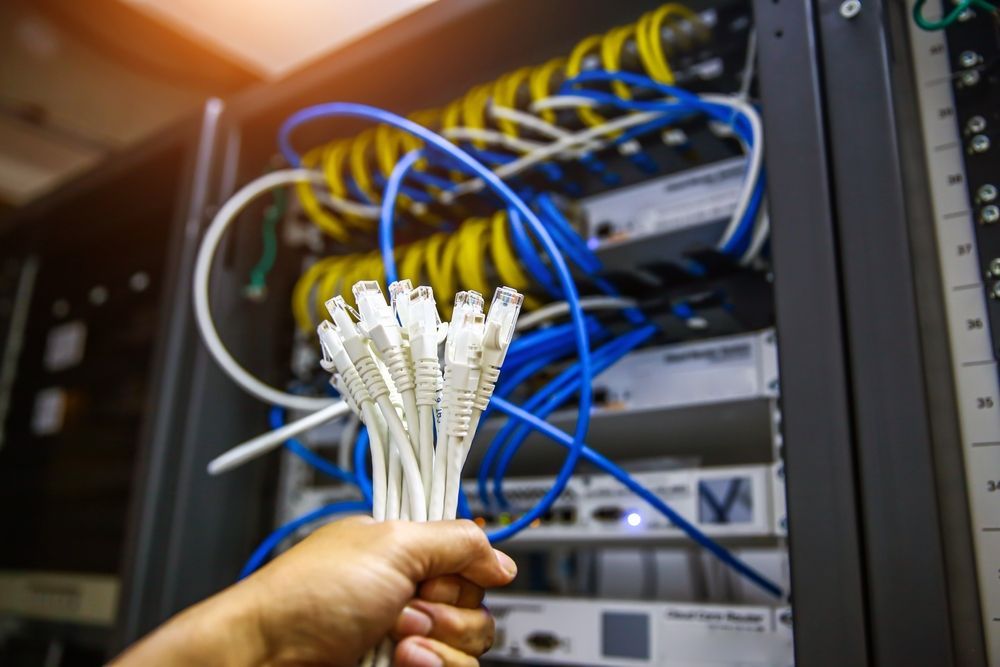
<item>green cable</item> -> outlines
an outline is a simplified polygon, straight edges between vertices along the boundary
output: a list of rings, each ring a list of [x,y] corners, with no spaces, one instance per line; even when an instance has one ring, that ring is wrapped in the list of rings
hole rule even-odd
[[[274,190],[272,203],[265,209],[262,225],[262,250],[260,258],[251,271],[249,282],[245,289],[246,294],[252,297],[261,298],[266,292],[267,277],[274,265],[277,253],[277,236],[276,231],[277,225],[284,216],[287,206],[287,194],[284,188]]]
[[[954,9],[941,19],[934,21],[927,20],[923,15],[923,8],[927,0],[917,0],[913,8],[913,17],[918,26],[925,31],[935,31],[944,29],[950,26],[966,11],[970,9],[974,6],[990,13],[996,12],[998,8],[994,5],[986,0],[962,0],[956,4]]]

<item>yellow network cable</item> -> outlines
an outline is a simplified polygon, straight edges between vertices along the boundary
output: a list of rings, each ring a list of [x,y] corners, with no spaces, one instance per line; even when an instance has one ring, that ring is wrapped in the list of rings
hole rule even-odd
[[[601,46],[605,36],[599,35],[592,35],[579,43],[572,51],[567,62],[565,71],[567,78],[572,78],[580,74],[583,69],[583,62],[588,53]],[[588,126],[596,126],[605,122],[604,118],[588,107],[580,107],[577,113],[581,120]]]
[[[610,72],[620,71],[620,63],[623,50],[628,39],[634,35],[636,30],[636,25],[629,25],[610,31],[601,43],[601,60],[603,68]],[[610,85],[617,96],[623,99],[630,99],[631,95],[629,87],[621,81],[615,81]]]
[[[304,210],[317,226],[337,241],[344,241],[348,240],[348,235],[341,221],[329,213],[318,201],[311,182],[301,181],[296,185],[296,192]],[[323,152],[323,148],[314,148],[305,154],[302,159],[302,166],[306,168],[315,168]]]
[[[531,101],[535,102],[549,96],[553,88],[552,77],[560,70],[566,71],[566,60],[562,58],[556,58],[535,69],[529,77],[529,90]],[[555,123],[557,114],[551,110],[543,110],[540,115],[546,122]]]
[[[580,74],[589,55],[597,54],[604,68],[613,71],[620,70],[622,55],[630,39],[634,39],[641,69],[654,80],[670,84],[675,80],[664,46],[663,31],[669,26],[674,42],[685,47],[693,43],[691,37],[706,38],[709,32],[696,13],[679,4],[670,3],[640,17],[637,23],[615,28],[603,35],[593,35],[580,42],[572,51],[568,59],[553,59],[539,66],[522,68],[501,77],[495,82],[477,86],[441,110],[423,111],[410,116],[414,121],[435,129],[446,130],[464,125],[475,130],[487,128],[487,108],[490,103],[517,108],[549,96],[561,80]],[[337,199],[351,200],[352,194],[344,179],[349,177],[374,206],[379,203],[381,194],[370,174],[374,165],[386,179],[399,158],[406,152],[420,147],[420,142],[394,128],[381,127],[367,130],[350,139],[341,139],[331,143],[322,160],[323,168],[331,194]],[[345,225],[366,231],[374,229],[373,221],[350,214],[328,211],[306,185],[297,189],[307,214],[324,231],[339,241],[350,231]],[[407,198],[401,197],[400,206],[417,213],[416,217],[430,224],[441,222],[439,218],[425,213]],[[593,109],[583,108],[579,110],[580,119],[589,127],[604,121]],[[517,136],[517,123],[504,119],[496,124],[508,136]],[[615,81],[612,85],[616,94],[626,97],[630,95],[627,85]],[[547,122],[556,123],[555,111],[544,110],[540,116]],[[471,142],[480,149],[486,145],[481,138]],[[319,164],[319,152],[310,159],[310,165]],[[462,179],[462,174],[452,173],[453,179]],[[426,164],[417,164],[418,169],[426,168]],[[682,22],[691,28],[682,29]]]
[[[519,263],[509,238],[507,213],[501,210],[488,219],[474,218],[465,221],[457,232],[450,234],[439,232],[413,243],[395,248],[400,278],[408,278],[415,284],[429,284],[437,293],[453,294],[460,289],[473,290],[486,294],[491,288],[491,276],[495,276],[502,283],[520,291],[530,289],[533,283]],[[384,270],[381,256],[376,250],[364,253],[330,257],[321,260],[308,269],[296,284],[293,295],[294,312],[297,324],[303,332],[310,332],[318,323],[316,313],[323,313],[326,300],[339,294],[352,304],[351,286],[360,279],[382,279]],[[527,297],[525,305],[536,309],[540,304],[537,299]]]
[[[524,67],[499,78],[493,87],[492,99],[495,104],[502,107],[514,108],[518,106],[517,94],[524,82],[528,80],[533,70],[529,67]],[[509,120],[499,120],[498,125],[502,132],[509,136],[518,137],[517,124]]]
[[[539,66],[519,68],[490,83],[479,85],[441,109],[411,113],[410,120],[443,132],[461,126],[482,131],[490,126],[487,114],[489,104],[522,109],[553,94],[562,81],[580,73],[594,55],[606,71],[619,71],[627,48],[632,39],[642,72],[658,82],[673,84],[674,78],[664,41],[686,49],[710,33],[694,11],[672,2],[642,16],[636,23],[615,28],[602,35],[592,35],[579,42],[567,58],[555,58]],[[375,169],[387,179],[402,155],[422,147],[420,140],[389,126],[376,126],[351,138],[338,139],[308,152],[303,158],[304,167],[321,168],[332,199],[345,205],[332,209],[321,203],[313,184],[299,183],[296,189],[305,213],[326,233],[337,241],[346,241],[353,230],[373,233],[378,222],[356,209],[355,191],[359,191],[377,207],[382,195],[373,175]],[[460,288],[487,293],[491,276],[524,293],[534,284],[518,260],[510,241],[506,212],[498,210],[490,219],[472,218],[462,223],[457,233],[439,233],[397,248],[400,277],[431,285],[439,296],[451,295]],[[324,258],[305,271],[296,285],[293,296],[293,309],[298,327],[311,332],[326,300],[338,293],[353,303],[350,287],[356,280],[383,276],[384,270],[378,251]],[[422,222],[437,226],[443,218],[402,194],[398,205]],[[577,110],[582,123],[591,127],[606,121],[595,110],[585,107]],[[501,132],[515,138],[520,135],[517,122],[504,118],[495,123]],[[623,82],[611,82],[613,92],[624,99],[631,97],[631,89]],[[552,109],[540,111],[542,120],[554,125],[559,115]],[[527,297],[525,308],[537,307],[538,300]],[[471,144],[484,149],[486,142],[477,138]],[[457,182],[465,177],[457,171],[450,175]],[[437,188],[427,187],[429,193],[438,194]],[[414,168],[426,169],[425,160]],[[357,190],[347,186],[349,177]],[[671,39],[663,39],[667,29]]]

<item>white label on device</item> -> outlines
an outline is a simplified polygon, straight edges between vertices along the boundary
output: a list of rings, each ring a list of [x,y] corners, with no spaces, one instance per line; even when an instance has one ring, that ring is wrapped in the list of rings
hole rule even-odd
[[[87,328],[83,321],[76,320],[58,326],[51,329],[48,334],[44,356],[44,367],[51,372],[55,372],[67,369],[77,365],[81,362],[84,356]]]
[[[737,157],[584,199],[581,203],[586,216],[586,232],[592,246],[604,247],[727,219],[731,216],[737,204],[745,176],[746,158]]]
[[[63,389],[56,387],[43,390],[36,394],[32,415],[31,428],[33,433],[40,436],[51,435],[59,432],[63,426],[66,409],[66,394]]]

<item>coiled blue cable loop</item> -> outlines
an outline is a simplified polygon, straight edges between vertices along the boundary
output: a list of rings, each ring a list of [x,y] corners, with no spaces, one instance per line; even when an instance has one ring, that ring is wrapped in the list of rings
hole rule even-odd
[[[577,290],[568,267],[558,247],[543,224],[526,203],[518,197],[510,187],[484,165],[441,136],[401,116],[371,106],[349,103],[328,103],[307,108],[292,114],[281,126],[278,139],[281,151],[290,165],[301,166],[301,158],[291,145],[291,134],[296,127],[312,120],[331,117],[360,117],[393,126],[422,140],[426,145],[426,150],[446,155],[481,179],[505,204],[521,222],[526,222],[532,229],[532,233],[544,250],[559,281],[561,291],[569,306],[582,376],[589,379],[580,385],[579,396],[580,408],[572,444],[552,487],[532,509],[494,536],[498,540],[520,531],[548,511],[564,489],[580,458],[589,425],[592,391],[589,380],[593,375],[589,338]]]
[[[781,587],[768,579],[688,521],[654,493],[643,486],[624,470],[596,451],[585,445],[580,453],[583,458],[617,480],[663,515],[675,526],[685,533],[688,537],[711,553],[727,566],[769,594],[780,599],[784,595]],[[523,422],[563,447],[569,447],[574,443],[574,439],[566,433],[505,399],[494,396],[493,402],[498,410],[510,417]]]
[[[568,400],[577,389],[582,381],[578,366],[574,364],[536,393],[523,407],[540,418],[545,418]],[[511,420],[504,427],[490,446],[500,448],[501,452],[494,476],[494,494],[501,507],[508,508],[509,504],[503,494],[503,480],[510,464],[530,430],[527,426]],[[621,336],[601,347],[594,354],[594,372],[599,373],[608,368],[632,351],[653,337],[659,330],[656,326],[650,325]]]

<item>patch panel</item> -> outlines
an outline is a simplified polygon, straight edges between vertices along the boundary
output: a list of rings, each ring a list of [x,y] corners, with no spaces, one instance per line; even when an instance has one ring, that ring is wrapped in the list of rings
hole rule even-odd
[[[777,398],[780,390],[776,338],[771,329],[758,332],[648,348],[631,353],[593,380],[594,400],[589,438],[593,443],[614,442],[617,457],[696,457],[701,464],[720,465],[775,460],[778,421]],[[510,470],[517,475],[539,474],[558,461],[560,452],[539,436],[530,434]],[[469,462],[477,466],[481,455],[501,427],[502,420],[491,419],[481,426]],[[553,414],[548,421],[564,429],[572,425],[576,412],[564,409]]]
[[[783,485],[780,466],[755,465],[737,467],[635,472],[633,476],[706,534],[716,537],[738,538],[762,538],[784,536],[786,528]],[[681,530],[607,475],[577,475],[549,513],[514,539],[519,543],[617,541],[663,541],[684,538]],[[513,478],[504,483],[504,495],[510,505],[503,510],[485,507],[477,496],[475,483],[466,483],[465,490],[470,499],[470,508],[479,523],[488,527],[505,523],[509,517],[532,505],[551,487],[552,478]]]
[[[1000,659],[1000,585],[997,574],[1000,563],[1000,510],[996,502],[995,472],[1000,464],[1000,412],[1000,386],[997,371],[997,338],[1000,333],[1000,300],[992,297],[998,283],[988,268],[993,254],[1000,254],[1000,232],[993,224],[982,221],[983,205],[974,191],[988,184],[983,178],[997,176],[996,168],[983,170],[996,160],[997,148],[975,151],[973,143],[983,132],[970,132],[970,111],[982,110],[984,125],[996,110],[995,104],[989,112],[979,107],[990,98],[990,85],[996,90],[995,55],[985,63],[980,59],[989,45],[978,32],[996,30],[990,21],[959,22],[946,33],[928,33],[911,26],[912,51],[937,240],[960,427],[965,476],[976,555],[980,605],[988,655],[994,664]]]
[[[959,135],[954,151],[961,155],[964,172],[951,172],[948,178],[959,179],[954,185],[966,192],[974,225],[979,268],[987,298],[987,310],[992,332],[992,357],[1000,360],[1000,144],[1000,28],[996,21],[984,20],[956,21],[946,31],[947,62],[951,73],[950,84],[952,103],[943,107],[952,111],[947,121],[958,125]]]
[[[722,226],[735,209],[746,168],[745,158],[735,157],[582,199],[578,203],[581,232],[593,250],[606,251],[627,246],[635,253],[641,243],[670,235],[668,253],[676,253],[694,246],[711,247],[720,234]],[[682,232],[694,232],[679,238],[671,235]],[[604,252],[602,258],[613,259],[614,253]],[[657,245],[657,251],[665,249]]]
[[[786,667],[793,664],[791,610],[786,607],[652,603],[626,601],[499,595],[490,595],[486,602],[497,621],[495,646],[483,659],[534,664],[602,665],[609,667],[656,665],[663,667],[734,664],[750,667]]]

